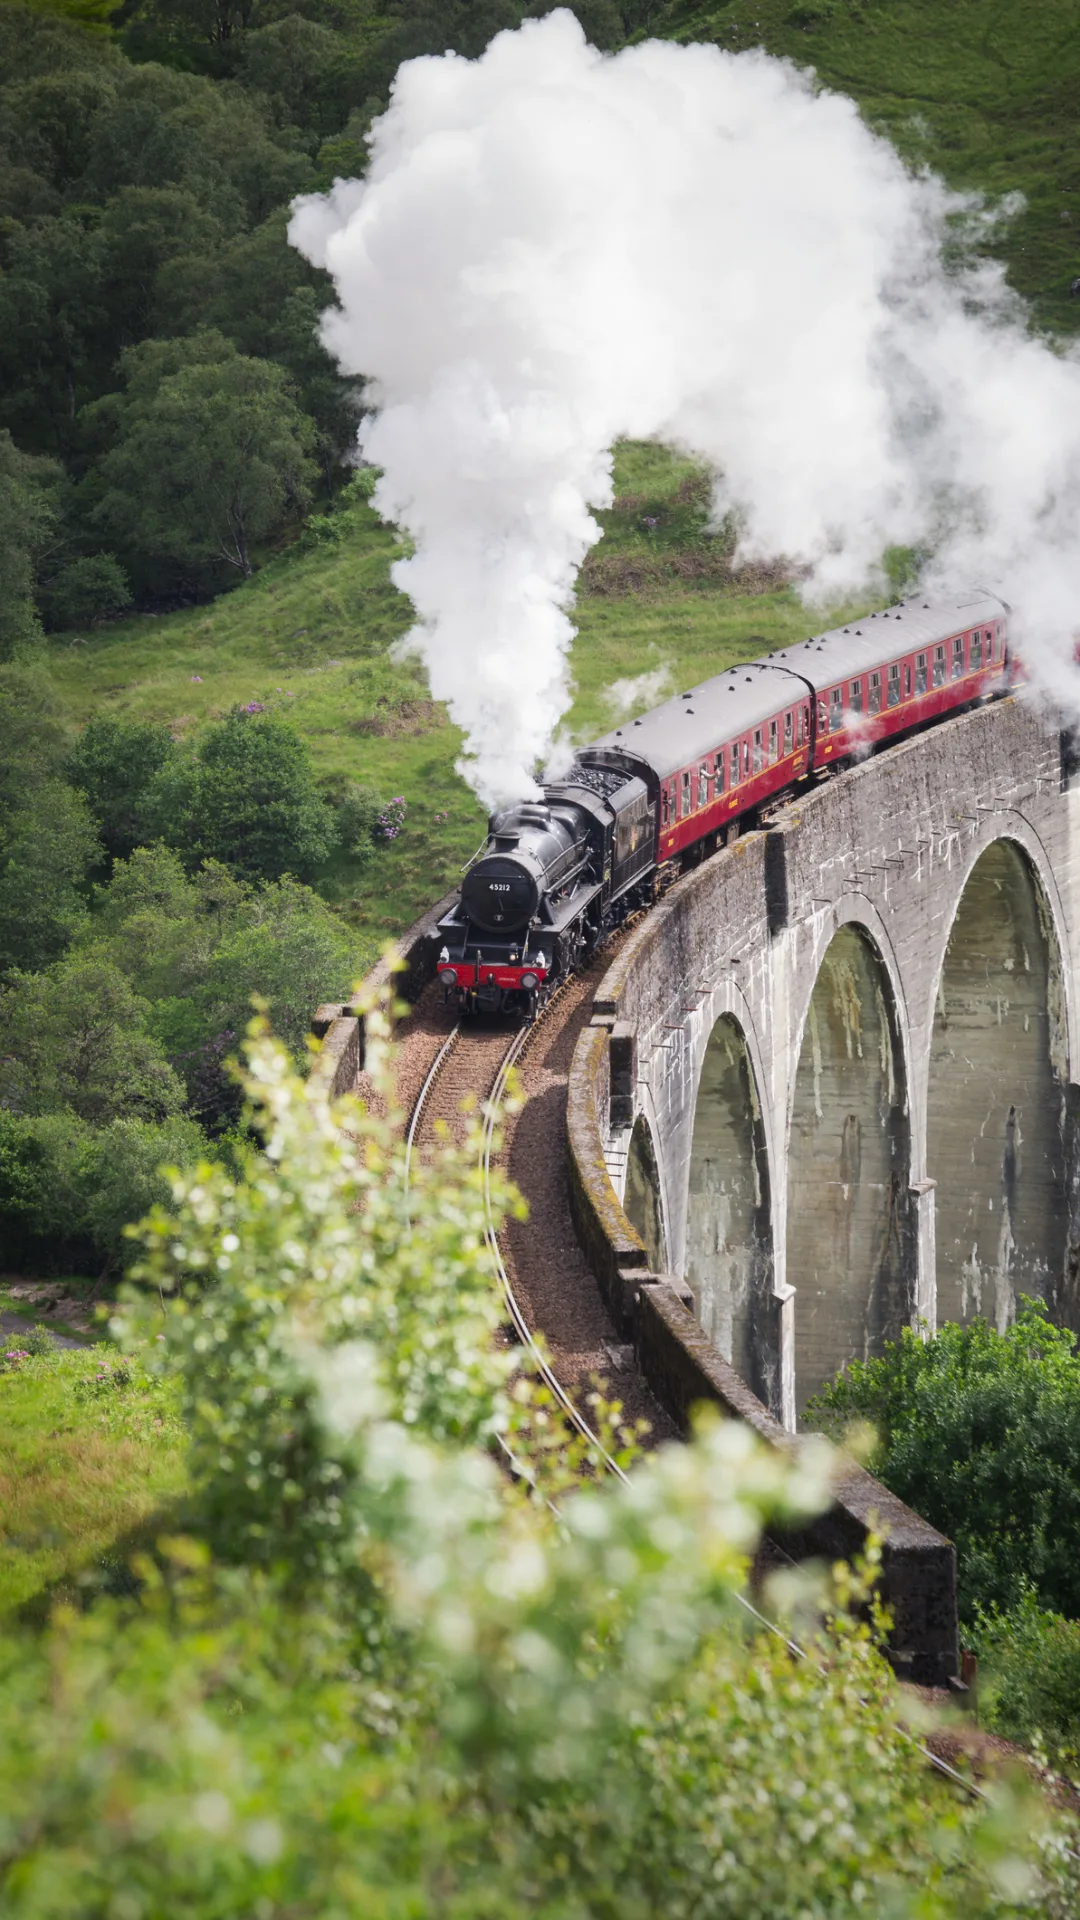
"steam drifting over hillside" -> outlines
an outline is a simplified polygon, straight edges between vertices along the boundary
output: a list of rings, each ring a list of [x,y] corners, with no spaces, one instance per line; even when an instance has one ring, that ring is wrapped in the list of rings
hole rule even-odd
[[[575,573],[600,531],[589,510],[611,503],[611,445],[621,435],[670,441],[702,457],[717,475],[717,510],[738,509],[742,559],[782,554],[809,567],[809,598],[862,588],[889,543],[932,547],[941,580],[981,582],[1015,603],[1021,634],[1045,684],[1075,700],[1072,635],[1080,620],[1080,359],[1034,341],[995,264],[946,265],[950,223],[980,218],[932,177],[912,178],[891,147],[865,129],[853,104],[767,56],[653,42],[607,57],[588,46],[573,16],[561,11],[496,38],[481,59],[424,58],[399,69],[389,110],[376,125],[370,176],[296,203],[290,239],[333,276],[341,305],[324,316],[323,336],[346,372],[366,376],[373,409],[359,434],[363,456],[383,469],[375,504],[416,543],[393,573],[418,610],[417,637],[433,686],[467,736],[463,773],[489,803],[528,793],[570,699],[566,671]]]

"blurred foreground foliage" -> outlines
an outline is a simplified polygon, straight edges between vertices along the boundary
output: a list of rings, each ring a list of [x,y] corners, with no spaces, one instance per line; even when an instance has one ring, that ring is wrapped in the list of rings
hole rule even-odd
[[[815,1442],[794,1461],[764,1450],[745,1427],[706,1422],[692,1441],[635,1461],[626,1484],[601,1483],[567,1447],[541,1389],[497,1338],[500,1311],[488,1256],[476,1136],[404,1178],[403,1149],[388,1125],[353,1103],[328,1106],[317,1074],[301,1083],[281,1045],[256,1032],[245,1088],[263,1148],[238,1147],[232,1172],[207,1163],[171,1176],[172,1206],[144,1226],[142,1275],[113,1323],[128,1365],[168,1387],[187,1436],[187,1490],[144,1536],[127,1595],[113,1568],[90,1605],[58,1604],[44,1632],[12,1629],[0,1645],[0,1908],[14,1917],[380,1917],[692,1917],[1069,1915],[1080,1909],[1068,1827],[1004,1788],[978,1806],[938,1782],[894,1724],[893,1684],[857,1611],[864,1589],[850,1579],[801,1623],[816,1659],[801,1662],[738,1606],[748,1558],[765,1520],[806,1516],[827,1498],[829,1449]],[[528,1474],[511,1483],[485,1451],[500,1440]],[[596,1415],[629,1462],[617,1407]],[[496,1213],[521,1205],[496,1176]],[[392,1089],[375,1043],[368,1059],[385,1094]]]

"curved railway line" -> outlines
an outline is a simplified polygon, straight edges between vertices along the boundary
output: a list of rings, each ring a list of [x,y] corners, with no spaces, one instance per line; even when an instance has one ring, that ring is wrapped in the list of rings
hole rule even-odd
[[[421,1150],[425,1136],[431,1137],[439,1119],[452,1127],[466,1096],[482,1096],[484,1103],[481,1142],[481,1163],[487,1219],[486,1238],[509,1322],[517,1341],[529,1351],[535,1371],[544,1382],[569,1424],[585,1439],[602,1467],[625,1479],[617,1462],[608,1454],[572,1395],[558,1378],[518,1299],[495,1226],[491,1201],[491,1177],[498,1119],[510,1077],[562,995],[555,993],[537,1020],[514,1031],[508,1038],[505,1030],[465,1030],[459,1020],[446,1035],[424,1078],[410,1116],[406,1135],[405,1180],[414,1154]]]
[[[584,1438],[599,1468],[626,1484],[628,1475],[605,1447],[555,1371],[518,1298],[504,1256],[490,1198],[498,1116],[511,1072],[519,1065],[566,989],[559,989],[533,1024],[519,1028],[508,1037],[505,1030],[469,1030],[459,1021],[446,1033],[424,1076],[410,1113],[406,1135],[406,1179],[413,1154],[422,1149],[425,1135],[433,1140],[435,1123],[442,1119],[452,1126],[467,1095],[477,1098],[481,1083],[486,1081],[480,1155],[487,1218],[486,1239],[513,1333],[531,1355],[534,1368],[576,1432]],[[900,1725],[896,1729],[934,1771],[971,1797],[986,1800],[984,1790]],[[811,1662],[824,1676],[824,1670],[807,1651],[758,1609],[745,1594],[736,1593],[737,1602],[758,1627],[783,1641],[793,1658]],[[510,1472],[529,1478],[527,1468],[500,1442]]]

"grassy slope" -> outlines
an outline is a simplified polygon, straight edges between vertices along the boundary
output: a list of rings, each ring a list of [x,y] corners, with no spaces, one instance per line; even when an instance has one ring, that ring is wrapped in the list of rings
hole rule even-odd
[[[340,859],[321,876],[323,889],[357,927],[364,958],[447,889],[484,830],[483,811],[453,769],[461,738],[439,709],[430,706],[418,666],[393,664],[387,651],[409,624],[409,606],[388,582],[388,567],[397,549],[393,534],[366,511],[348,546],[288,552],[270,563],[249,583],[210,606],[156,618],[138,618],[51,642],[50,665],[74,726],[98,710],[167,721],[181,734],[237,702],[256,700],[288,716],[307,736],[321,773],[343,772],[377,787],[385,798],[403,793],[409,806],[407,829],[363,867]],[[659,449],[634,445],[619,449],[616,486],[631,504],[609,515],[605,547],[660,576],[643,594],[583,594],[578,609],[580,632],[572,663],[578,691],[570,721],[575,738],[588,738],[611,723],[605,692],[614,681],[668,666],[675,681],[687,683],[806,629],[806,616],[788,590],[746,594],[664,578],[665,567],[690,549],[719,550],[703,531],[704,505],[676,497],[692,469]]]
[[[1080,325],[1080,302],[1069,299],[1069,283],[1080,274],[1080,128],[1075,109],[1080,47],[1080,14],[1073,0],[800,0],[729,0],[727,5],[685,6],[678,11],[674,37],[714,41],[729,50],[756,45],[815,69],[823,83],[856,99],[869,121],[888,135],[910,161],[931,167],[956,188],[998,196],[1021,191],[1028,206],[995,241],[1016,289],[1030,301],[1039,323],[1072,332]]]
[[[184,1490],[183,1438],[167,1392],[135,1375],[128,1386],[113,1387],[105,1366],[115,1368],[115,1355],[99,1346],[26,1361],[0,1374],[0,1622],[50,1589],[67,1584]],[[18,1345],[9,1335],[3,1346]]]

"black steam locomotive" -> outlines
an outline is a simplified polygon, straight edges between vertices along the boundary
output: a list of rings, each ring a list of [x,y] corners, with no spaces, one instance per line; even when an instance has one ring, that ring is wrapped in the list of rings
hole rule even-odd
[[[715,849],[721,838],[757,823],[763,807],[825,770],[841,767],[915,728],[1005,692],[1021,670],[1010,651],[1005,603],[980,589],[933,602],[907,601],[716,676],[582,750],[565,781],[545,787],[542,800],[527,800],[491,816],[487,846],[469,868],[453,910],[439,923],[439,978],[465,1012],[517,1010],[529,1018],[551,985],[567,975],[629,911],[652,902],[667,879]]]

